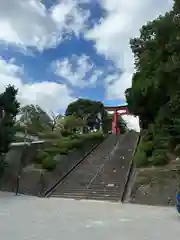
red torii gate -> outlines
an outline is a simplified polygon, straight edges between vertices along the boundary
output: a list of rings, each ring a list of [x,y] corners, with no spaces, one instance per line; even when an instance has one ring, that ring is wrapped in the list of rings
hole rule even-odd
[[[112,123],[112,133],[117,134],[115,133],[120,133],[120,127],[119,129],[117,125],[118,119],[118,115],[122,115],[120,116],[124,115],[129,114],[129,111],[127,105],[123,105],[125,106],[107,106],[106,105],[105,110],[110,111],[114,111]]]

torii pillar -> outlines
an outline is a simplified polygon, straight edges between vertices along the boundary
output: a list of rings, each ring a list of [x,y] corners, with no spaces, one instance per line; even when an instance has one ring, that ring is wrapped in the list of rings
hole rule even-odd
[[[116,134],[119,133],[120,133],[120,127],[119,129],[117,124],[118,122],[118,112],[119,111],[115,110],[113,115],[112,126],[112,133]]]
[[[129,113],[127,106],[128,105],[125,106],[111,106],[113,107],[109,106],[105,107],[105,110],[110,111],[114,111],[112,123],[112,134],[116,134],[120,133],[120,128],[118,128],[118,118],[120,114],[121,116],[126,114],[130,114]],[[117,111],[122,111],[120,112]]]

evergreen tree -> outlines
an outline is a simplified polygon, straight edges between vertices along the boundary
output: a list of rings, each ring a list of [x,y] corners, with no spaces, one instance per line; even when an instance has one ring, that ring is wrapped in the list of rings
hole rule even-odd
[[[14,126],[16,120],[16,116],[18,112],[19,108],[19,104],[17,100],[16,101],[17,92],[18,92],[14,87],[9,85],[5,90],[5,92],[1,93],[0,96],[0,161],[1,167],[3,166],[4,154],[8,152],[10,144],[13,140],[16,132]]]

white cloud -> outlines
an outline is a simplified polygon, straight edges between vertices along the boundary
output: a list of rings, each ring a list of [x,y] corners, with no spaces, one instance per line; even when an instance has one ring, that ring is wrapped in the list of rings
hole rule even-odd
[[[139,30],[143,24],[148,21],[152,20],[172,7],[172,0],[125,0],[100,0],[101,5],[107,13],[105,18],[97,25],[91,30],[87,31],[85,36],[87,39],[95,41],[95,46],[98,53],[106,55],[105,57],[114,61],[118,69],[123,69],[124,73],[123,75],[117,74],[116,78],[113,82],[113,84],[111,84],[106,81],[107,89],[107,97],[110,99],[117,98],[115,99],[125,98],[123,93],[127,87],[131,86],[131,80],[134,69],[133,62],[133,56],[131,50],[129,46],[129,42],[130,38],[139,35]]]
[[[72,85],[75,86],[81,87],[81,88],[95,84],[102,73],[102,71],[97,69],[88,56],[85,55],[79,56],[74,55],[70,58],[66,58],[62,60],[58,60],[52,64],[56,75],[64,79]]]
[[[13,62],[9,61],[10,62],[7,62],[1,58],[0,59],[0,93],[2,93],[7,85],[10,84],[15,86],[19,90],[18,99],[21,103],[22,105],[31,104],[38,104],[44,109],[48,111],[51,110],[55,112],[58,112],[59,110],[64,111],[67,106],[67,105],[75,99],[71,96],[71,92],[69,90],[66,85],[53,82],[48,82],[48,81],[25,84],[24,84],[22,80],[22,76],[23,70]]]
[[[40,51],[45,48],[49,48],[55,46],[61,42],[65,34],[71,34],[73,33],[78,36],[80,32],[82,32],[86,26],[86,20],[88,19],[89,15],[88,11],[82,10],[77,3],[80,1],[70,0],[62,0],[51,8],[52,9],[48,9],[38,0],[0,0],[0,41],[10,44],[14,44],[20,46],[24,48],[29,47],[34,47]]]
[[[138,132],[140,132],[139,119],[138,117],[135,117],[131,115],[123,115],[122,117],[127,123],[127,127],[130,129],[132,129]]]
[[[121,75],[121,76],[118,74],[112,75],[110,75],[104,79],[107,88],[106,93],[107,100],[108,99],[110,100],[115,99],[124,99],[124,93],[125,89],[129,88],[131,85],[132,80],[132,76],[131,72],[126,72]]]

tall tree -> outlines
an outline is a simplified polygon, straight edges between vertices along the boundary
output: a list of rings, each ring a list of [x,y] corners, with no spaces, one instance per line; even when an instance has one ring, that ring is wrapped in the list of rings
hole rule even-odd
[[[103,123],[106,116],[106,112],[104,108],[104,106],[102,102],[94,101],[86,99],[78,99],[78,100],[74,102],[69,104],[66,110],[66,116],[71,115],[81,118],[86,122],[87,127],[91,129],[96,128],[100,129],[100,122],[102,122]],[[101,119],[99,119],[99,116],[101,116]]]
[[[180,43],[178,38],[179,32],[178,28],[180,25],[179,17],[174,10],[167,13],[163,16],[161,16],[141,28],[139,38],[135,38],[130,41],[132,51],[133,51],[135,59],[136,72],[133,77],[132,88],[127,90],[126,94],[129,107],[133,114],[139,115],[144,127],[147,127],[149,123],[154,122],[155,117],[158,113],[160,107],[167,103],[170,99],[170,96],[179,90],[180,85],[179,76],[179,65],[180,61],[179,54],[179,47]]]
[[[19,104],[17,100],[16,99],[17,93],[18,91],[12,86],[10,85],[6,87],[5,92],[4,91],[1,95],[0,93],[0,160],[2,165],[4,154],[8,152],[10,143],[13,141],[15,135],[15,131],[16,132],[14,127],[16,115],[17,115],[19,108]]]
[[[68,115],[70,116],[64,116],[61,121],[61,122],[63,126],[63,130],[68,132],[71,133],[78,131],[80,132],[84,126],[85,124],[84,120],[81,118],[76,117],[72,115]]]
[[[134,115],[138,115],[140,119],[141,128],[151,132],[152,137],[154,144],[154,148],[152,149],[161,148],[166,142],[166,147],[172,143],[172,139],[180,142],[180,112],[179,114],[180,104],[180,38],[179,34],[180,24],[180,5],[179,0],[174,0],[174,5],[172,10],[143,26],[140,30],[140,36],[131,40],[130,43],[132,51],[134,55],[136,72],[135,73],[132,80],[132,87],[126,90],[126,97],[129,109]]]
[[[36,105],[27,105],[23,107],[22,107],[20,111],[18,123],[25,128],[26,128],[29,134],[35,134],[39,132],[47,131],[51,131],[54,127],[54,121],[40,106]]]

